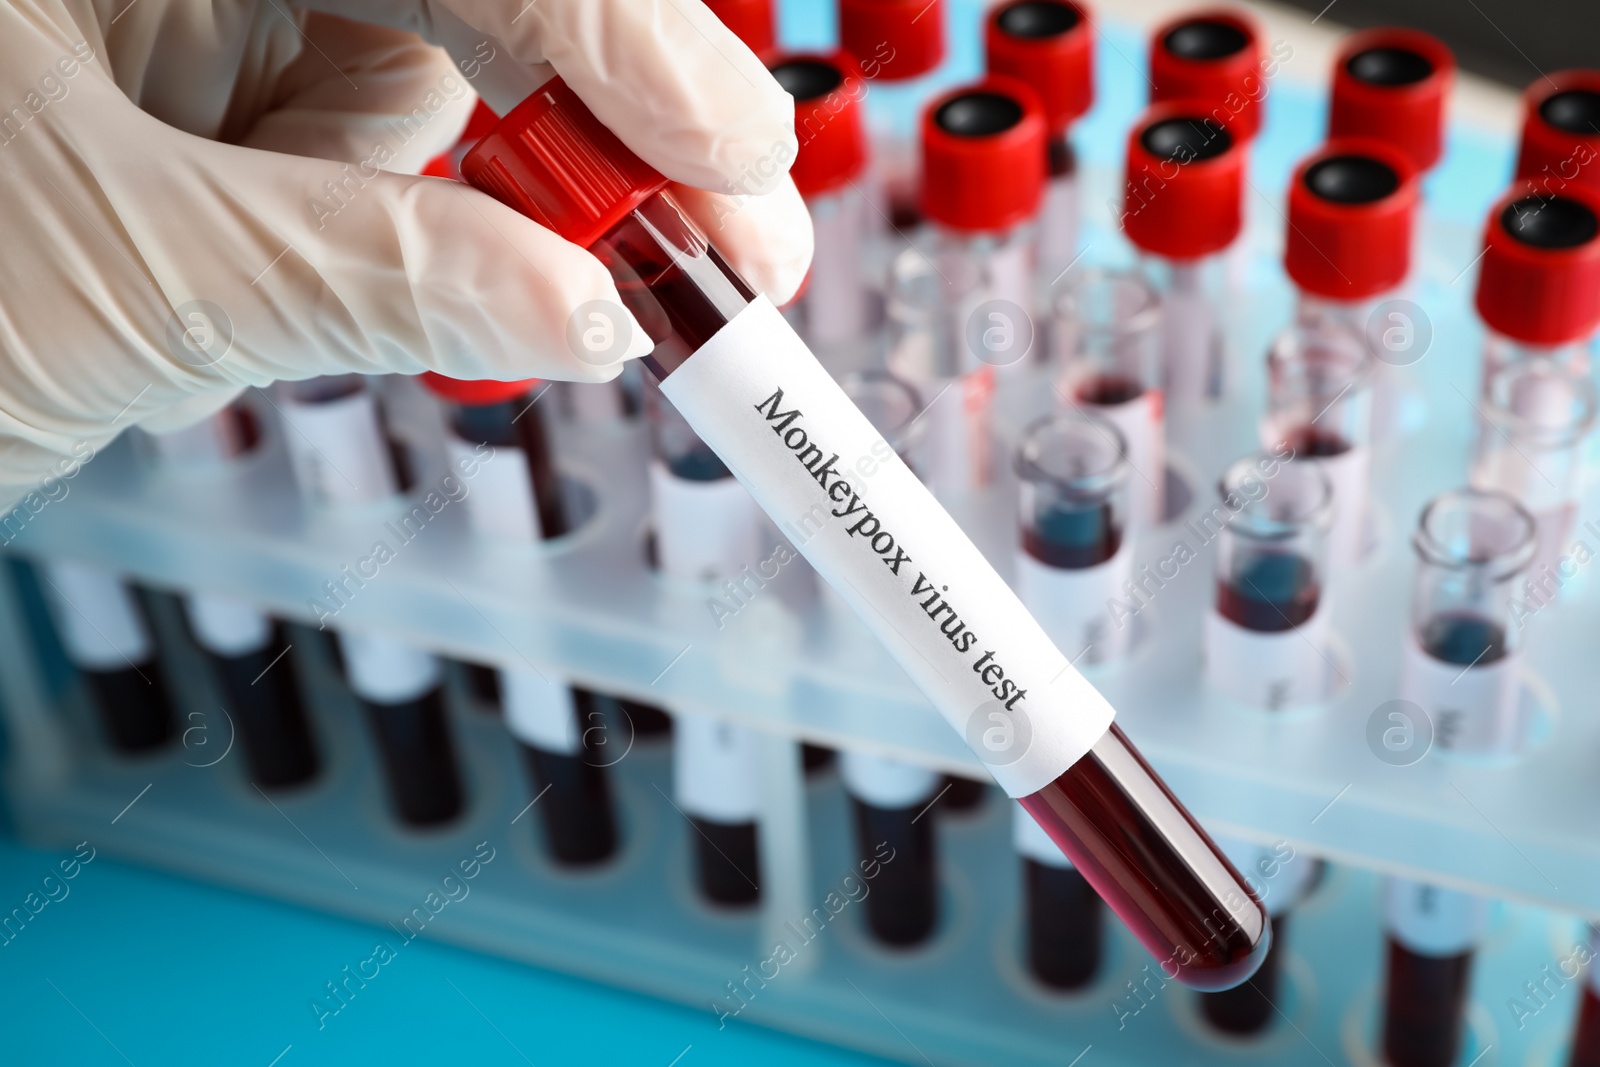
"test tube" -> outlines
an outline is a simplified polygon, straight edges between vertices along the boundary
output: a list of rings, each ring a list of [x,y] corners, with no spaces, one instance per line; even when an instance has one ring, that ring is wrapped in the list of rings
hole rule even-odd
[[[1595,962],[1600,955],[1600,923],[1589,927],[1589,940],[1590,960],[1586,968],[1578,1013],[1566,1067],[1600,1067],[1600,963]]]
[[[464,499],[470,524],[479,534],[527,543],[561,536],[573,527],[561,486],[537,381],[475,382],[452,379],[429,372],[423,376],[425,385],[447,405],[446,451],[451,472],[474,477],[474,489]],[[523,666],[500,669],[498,689],[508,730],[519,744],[530,778],[549,852],[558,863],[579,866],[603,862],[616,852],[617,830],[607,773],[585,740],[593,730],[605,735],[598,697],[591,691],[552,680],[549,673]]]
[[[1330,668],[1325,649],[1329,614],[1326,608],[1327,540],[1332,518],[1332,489],[1321,465],[1287,461],[1281,453],[1264,453],[1239,459],[1226,470],[1219,484],[1220,503],[1187,526],[1205,542],[1216,540],[1216,602],[1204,622],[1203,643],[1206,682],[1244,705],[1274,710],[1316,702],[1327,694]]]
[[[1090,270],[1054,296],[1049,337],[1063,392],[1075,404],[1117,427],[1124,440],[1129,471],[1128,520],[1134,528],[1149,528],[1163,519],[1165,479],[1165,408],[1162,381],[1160,299],[1143,275],[1137,272]]]
[[[1334,568],[1356,565],[1369,550],[1369,499],[1372,423],[1372,358],[1360,335],[1330,321],[1292,326],[1275,340],[1268,353],[1268,412],[1262,427],[1263,445],[1280,452],[1287,451],[1294,462],[1315,464],[1322,469],[1333,489],[1333,520],[1328,536],[1328,558]]]
[[[977,549],[904,463],[892,455],[876,468],[869,505],[845,471],[882,441],[765,297],[758,297],[675,204],[663,178],[626,149],[557,77],[516,107],[462,163],[467,179],[594,253],[611,269],[625,303],[658,343],[644,363],[712,454],[727,457],[763,508],[781,522],[821,511],[840,514],[797,548],[852,607],[1010,795],[1020,801],[1157,960],[1165,976],[1203,990],[1231,987],[1255,972],[1271,941],[1262,903],[1115,725],[1111,706],[1071,666]],[[568,151],[557,156],[537,150],[538,132],[549,121],[561,121]],[[578,176],[601,166],[616,179],[607,196],[592,199]],[[960,615],[963,629],[952,638],[937,621],[945,613]]]
[[[117,574],[100,566],[59,558],[41,561],[38,571],[64,651],[87,683],[107,739],[113,748],[126,755],[147,752],[166,744],[174,733],[175,715],[152,635],[134,594]]]
[[[864,366],[867,354],[859,349],[873,327],[877,307],[865,274],[866,239],[874,230],[876,209],[862,185],[868,157],[861,102],[867,87],[854,61],[844,51],[827,54],[777,54],[769,68],[774,77],[795,99],[798,154],[789,171],[810,212],[815,238],[815,252],[805,288],[794,308],[799,332],[835,374]]]
[[[1183,100],[1218,126],[1227,127],[1236,139],[1246,143],[1254,138],[1261,124],[1261,101],[1267,96],[1269,79],[1278,69],[1275,62],[1262,59],[1258,33],[1253,19],[1241,8],[1217,8],[1185,13],[1159,26],[1152,34],[1149,56],[1150,103]]]
[[[310,780],[317,774],[319,760],[285,631],[281,624],[253,605],[229,596],[194,592],[183,598],[183,609],[195,643],[207,657],[225,698],[225,704],[239,737],[251,780],[263,790],[296,786]],[[253,448],[261,436],[253,412],[240,402],[187,428],[168,434],[146,434],[146,439],[160,464],[193,468],[218,467],[238,460]]]
[[[1080,990],[1094,980],[1100,966],[1103,942],[1103,907],[1096,892],[1052,839],[1021,805],[1013,804],[1012,842],[1023,863],[1025,957],[1030,973],[1044,985],[1063,991]]]
[[[652,385],[646,394],[653,449],[650,477],[655,559],[661,575],[678,582],[710,587],[735,578],[746,565],[765,557],[760,512],[747,491],[659,389]],[[759,897],[758,831],[760,808],[753,730],[703,715],[676,715],[673,760],[675,802],[692,823],[696,878],[702,895],[714,903],[733,906],[753,904]]]
[[[1078,409],[1038,420],[1027,429],[1018,448],[1015,469],[1020,484],[1021,542],[1016,558],[1017,595],[1052,638],[1073,660],[1095,665],[1115,658],[1127,651],[1129,632],[1124,620],[1113,620],[1107,602],[1123,595],[1123,585],[1132,573],[1132,541],[1126,536],[1129,469],[1124,438],[1115,426]]]
[[[935,91],[945,53],[945,0],[838,0],[837,9],[840,49],[854,57],[872,88],[867,98],[867,119],[872,148],[873,186],[887,199],[894,228],[908,231],[920,219],[918,141],[914,118]]]
[[[1093,104],[1093,24],[1090,10],[1073,0],[1012,0],[994,7],[985,20],[986,67],[990,72],[1014,78],[1033,89],[1044,106],[1047,128],[1047,183],[1039,215],[1038,276],[1048,287],[1075,261],[1078,232],[1079,204],[1077,156],[1070,137],[1070,126]]]
[[[1385,881],[1386,975],[1381,1030],[1384,1061],[1388,1067],[1449,1067],[1456,1062],[1462,1041],[1474,951],[1481,936],[1487,908],[1482,898],[1399,877]]]
[[[1491,380],[1480,408],[1480,425],[1469,483],[1478,490],[1497,490],[1514,498],[1532,514],[1537,524],[1537,547],[1530,570],[1539,579],[1553,574],[1571,532],[1578,508],[1578,487],[1583,448],[1594,425],[1597,401],[1595,388],[1588,374],[1547,360],[1517,362],[1501,368]]]
[[[1445,138],[1445,107],[1454,78],[1456,62],[1447,45],[1429,34],[1407,28],[1379,28],[1351,34],[1343,43],[1335,60],[1329,115],[1329,138],[1364,137],[1384,141],[1408,156],[1418,174],[1430,170],[1442,155]]]
[[[1424,508],[1413,541],[1418,560],[1413,586],[1410,633],[1405,646],[1401,678],[1401,697],[1421,707],[1432,722],[1436,742],[1442,749],[1481,754],[1499,754],[1515,750],[1519,739],[1520,630],[1512,625],[1512,603],[1518,579],[1526,572],[1536,549],[1535,519],[1512,498],[1497,492],[1462,490],[1439,495]]]
[[[1127,145],[1125,193],[1119,223],[1141,254],[1141,260],[1162,298],[1162,356],[1165,397],[1170,404],[1190,408],[1222,392],[1228,333],[1222,311],[1230,304],[1232,287],[1225,255],[1242,228],[1244,144],[1236,130],[1218,123],[1200,105],[1183,100],[1154,105],[1133,125]]]
[[[1248,983],[1227,990],[1201,994],[1201,1012],[1211,1025],[1226,1033],[1238,1036],[1259,1035],[1275,1017],[1284,955],[1287,951],[1290,913],[1312,889],[1318,863],[1283,842],[1265,845],[1234,838],[1217,838],[1238,870],[1257,885],[1272,921],[1272,946],[1261,967]]]
[[[1524,120],[1516,172],[1519,185],[1527,192],[1541,196],[1556,195],[1573,183],[1600,189],[1600,70],[1574,69],[1554,72],[1534,80],[1524,94]]]
[[[349,685],[361,703],[379,754],[392,807],[403,822],[420,828],[451,821],[462,812],[464,794],[443,700],[440,664],[433,654],[387,636],[339,628],[337,638]],[[395,454],[385,436],[375,392],[361,375],[349,374],[279,383],[280,408],[286,427],[284,438],[297,485],[314,505],[355,508],[395,496],[400,489]],[[339,579],[326,582],[330,594],[357,597],[365,581],[347,567]]]
[[[858,860],[864,865],[884,858],[884,847],[894,859],[884,863],[866,901],[866,925],[875,939],[896,947],[916,945],[931,936],[938,922],[937,835],[930,809],[942,776],[925,768],[861,751],[845,751],[841,761],[841,775],[851,800]]]
[[[706,0],[706,5],[719,20],[759,57],[766,57],[774,50],[776,38],[774,0]]]
[[[1486,327],[1482,384],[1484,388],[1502,366],[1527,359],[1549,359],[1585,372],[1589,366],[1587,343],[1600,323],[1600,189],[1571,183],[1556,195],[1509,193],[1490,209],[1474,303]]]

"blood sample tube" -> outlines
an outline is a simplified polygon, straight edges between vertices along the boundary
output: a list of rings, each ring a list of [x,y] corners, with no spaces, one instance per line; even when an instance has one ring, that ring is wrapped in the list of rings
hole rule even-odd
[[[1455,59],[1447,46],[1436,38],[1414,29],[1380,28],[1351,34],[1344,42],[1335,60],[1329,117],[1329,138],[1366,137],[1386,142],[1408,156],[1418,174],[1430,170],[1444,152],[1445,106],[1455,74]]]
[[[1013,0],[995,7],[986,18],[985,37],[986,67],[990,72],[1014,78],[1033,88],[1043,104],[1048,132],[1047,165],[1048,180],[1039,219],[1039,277],[1050,286],[1075,259],[1078,229],[1079,203],[1077,158],[1070,137],[1070,125],[1093,104],[1093,28],[1091,11],[1073,0]]]
[[[1382,1027],[1382,1051],[1386,1067],[1452,1067],[1461,1048],[1474,951],[1482,932],[1486,911],[1485,901],[1473,895],[1393,877],[1385,882],[1386,974]]]
[[[779,54],[769,66],[774,77],[795,99],[798,152],[790,173],[811,214],[815,237],[815,253],[806,286],[794,307],[799,333],[834,373],[864,366],[866,353],[846,350],[852,342],[863,342],[874,325],[875,300],[865,276],[865,240],[874,228],[876,209],[860,183],[868,158],[861,102],[867,87],[854,61],[844,51],[827,54]]]
[[[1120,222],[1162,298],[1162,354],[1165,395],[1171,404],[1190,408],[1222,391],[1227,339],[1223,310],[1231,301],[1231,285],[1225,255],[1242,227],[1245,146],[1233,129],[1219,124],[1197,103],[1174,101],[1153,106],[1134,125],[1128,139],[1125,193]]]
[[[1161,314],[1159,298],[1142,274],[1134,272],[1090,270],[1054,295],[1049,333],[1054,361],[1060,368],[1062,390],[1073,403],[1117,427],[1125,443],[1128,468],[1128,523],[1137,529],[1159,524],[1163,516],[1165,472],[1165,408],[1161,380]]]
[[[282,625],[255,606],[234,598],[206,593],[193,593],[183,598],[183,608],[194,641],[210,661],[247,762],[251,780],[262,789],[291,787],[309,781],[317,774],[319,760],[288,641]],[[194,468],[217,467],[236,461],[252,449],[260,437],[253,412],[238,402],[182,431],[146,437],[160,464]]]
[[[150,629],[133,592],[118,575],[102,567],[63,559],[41,561],[39,572],[63,648],[88,685],[105,734],[113,748],[126,755],[147,752],[166,744],[174,734],[175,716]]]
[[[1020,805],[1013,805],[1013,844],[1022,861],[1025,953],[1029,972],[1044,985],[1063,991],[1082,989],[1094,979],[1101,963],[1103,936],[1103,907],[1094,889],[1029,812]]]
[[[1589,928],[1590,959],[1587,965],[1578,1014],[1566,1067],[1600,1067],[1600,963],[1596,959],[1600,954],[1600,923]]]
[[[1229,988],[1254,973],[1271,940],[1266,913],[1257,897],[1114,724],[1110,705],[1077,673],[956,524],[904,464],[891,454],[868,476],[849,472],[883,440],[809,353],[767,298],[757,296],[675,204],[663,178],[626,149],[559,79],[553,79],[517,107],[463,162],[467,179],[594,253],[610,268],[625,302],[658,343],[644,363],[704,443],[780,522],[812,514],[827,519],[799,549],[852,607],[1012,796],[1021,802],[1158,961],[1166,976],[1200,988]],[[540,129],[560,121],[569,151],[558,158],[536,150]],[[610,174],[605,197],[592,198],[567,167]],[[946,615],[960,616],[961,627],[942,626]]]
[[[1586,344],[1600,322],[1600,190],[1573,183],[1553,197],[1512,191],[1490,210],[1475,299],[1477,309],[1487,329],[1483,362],[1484,387],[1503,365],[1525,359],[1551,359],[1585,371],[1590,364]]]
[[[1226,1033],[1241,1036],[1255,1035],[1265,1030],[1276,1014],[1282,964],[1287,948],[1287,934],[1291,911],[1309,892],[1318,867],[1314,859],[1301,855],[1285,843],[1262,845],[1234,838],[1217,839],[1237,869],[1258,886],[1272,921],[1272,946],[1261,967],[1249,982],[1228,990],[1201,994],[1201,1012],[1210,1024]]]
[[[462,811],[464,796],[442,693],[440,663],[432,654],[386,636],[339,629],[338,644],[350,687],[363,706],[383,767],[390,800],[400,820],[412,826],[429,826],[453,820]],[[375,393],[361,375],[352,374],[281,383],[279,407],[287,427],[284,440],[300,491],[315,504],[334,507],[360,507],[395,495],[399,488],[393,453],[385,438]],[[347,597],[359,594],[363,579],[347,570],[341,579],[327,584]]]
[[[1292,326],[1275,340],[1268,353],[1268,412],[1263,424],[1263,444],[1276,451],[1290,450],[1295,463],[1314,463],[1325,472],[1333,492],[1333,520],[1328,536],[1328,560],[1335,568],[1357,564],[1369,548],[1368,502],[1371,464],[1372,360],[1361,335],[1331,322]]]
[[[1474,489],[1500,491],[1514,498],[1532,514],[1537,524],[1537,547],[1530,570],[1537,577],[1555,569],[1570,535],[1578,506],[1578,486],[1584,446],[1596,419],[1596,390],[1588,374],[1547,360],[1521,361],[1501,368],[1492,378],[1479,408],[1481,417],[1470,481]]]
[[[651,387],[646,393],[654,456],[650,472],[655,558],[661,573],[670,580],[710,587],[735,578],[742,567],[764,558],[761,513],[747,491],[658,388]],[[712,902],[727,905],[753,904],[759,897],[758,829],[760,801],[755,769],[755,738],[751,729],[701,715],[676,715],[673,754],[675,801],[694,826],[695,871],[700,891]]]
[[[1217,690],[1247,705],[1273,710],[1315,702],[1327,694],[1330,669],[1325,648],[1329,614],[1324,593],[1327,575],[1326,541],[1331,520],[1332,491],[1321,465],[1286,461],[1280,453],[1240,458],[1224,474],[1220,483],[1221,504],[1194,522],[1190,528],[1216,541],[1216,604],[1205,620],[1203,638],[1206,681]]]
[[[1238,141],[1252,141],[1261,126],[1261,102],[1269,92],[1266,73],[1270,66],[1262,61],[1258,34],[1253,20],[1241,9],[1221,8],[1185,13],[1158,27],[1152,35],[1149,59],[1150,103],[1182,100],[1197,110],[1197,117],[1208,118],[1217,125],[1227,127]]]
[[[1126,652],[1130,631],[1124,620],[1113,620],[1107,602],[1120,596],[1132,570],[1133,541],[1126,536],[1129,469],[1124,438],[1115,426],[1078,409],[1037,420],[1025,433],[1017,451],[1015,469],[1021,488],[1021,540],[1015,563],[1017,595],[1060,648],[1075,661],[1098,665]]]
[[[841,761],[841,775],[851,800],[858,859],[864,865],[891,855],[893,859],[883,863],[866,902],[866,926],[877,940],[900,948],[917,944],[932,936],[939,916],[935,819],[929,810],[942,777],[929,769],[858,751],[845,751]]]
[[[936,72],[945,57],[945,0],[838,0],[839,47],[856,59],[864,76],[872,83],[866,109],[872,149],[873,185],[887,199],[894,227],[908,231],[920,218],[917,128],[913,123],[923,104],[935,91]]]
[[[424,375],[425,385],[448,404],[447,450],[451,471],[476,472],[474,490],[464,498],[470,524],[481,534],[529,543],[566,534],[572,526],[555,466],[544,413],[535,401],[539,382],[465,382],[431,373]],[[617,832],[610,787],[599,756],[583,740],[593,731],[605,735],[598,697],[586,689],[564,685],[531,668],[513,667],[499,670],[499,688],[507,727],[519,744],[530,775],[532,795],[544,798],[538,807],[547,845],[556,862],[575,866],[602,862],[616,852]]]
[[[1524,93],[1525,114],[1516,174],[1520,187],[1537,196],[1557,195],[1573,183],[1600,189],[1600,70],[1564,70],[1536,79]]]
[[[717,18],[759,57],[766,57],[774,50],[776,42],[774,0],[706,0],[706,4]]]
[[[1443,749],[1482,754],[1513,752],[1519,740],[1520,629],[1512,625],[1512,602],[1518,580],[1526,571],[1536,550],[1535,520],[1519,503],[1502,493],[1461,490],[1437,496],[1423,509],[1413,543],[1418,559],[1411,604],[1411,624],[1402,666],[1401,696],[1422,708],[1431,721],[1436,743]]]

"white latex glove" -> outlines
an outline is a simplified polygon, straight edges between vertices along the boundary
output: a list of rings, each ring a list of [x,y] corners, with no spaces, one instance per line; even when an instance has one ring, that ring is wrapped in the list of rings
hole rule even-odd
[[[695,0],[321,0],[319,12],[284,0],[11,0],[0,5],[0,435],[0,501],[7,507],[51,472],[59,474],[130,425],[172,430],[217,410],[248,386],[346,371],[415,373],[428,368],[459,378],[608,380],[650,344],[635,322],[631,346],[607,367],[577,358],[565,341],[570,313],[590,300],[620,301],[606,270],[589,254],[463,184],[407,175],[459,137],[478,90],[501,113],[557,71],[631,147],[673,181],[741,195],[686,190],[685,203],[751,283],[782,303],[799,287],[812,251],[809,219],[786,171],[795,149],[791,101],[744,45]]]

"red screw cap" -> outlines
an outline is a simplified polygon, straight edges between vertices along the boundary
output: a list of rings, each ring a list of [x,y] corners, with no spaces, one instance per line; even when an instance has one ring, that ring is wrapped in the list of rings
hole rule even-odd
[[[1045,185],[1047,137],[1042,105],[1031,89],[1016,80],[991,74],[976,83],[953,90],[933,101],[923,113],[921,207],[926,218],[953,229],[969,232],[989,232],[1007,229],[1036,215]]]
[[[1600,189],[1600,70],[1565,70],[1535,81],[1524,94],[1525,116],[1516,176],[1543,194],[1559,193],[1569,182]]]
[[[470,406],[484,406],[505,402],[524,396],[538,383],[537,379],[506,382],[485,380],[481,381],[470,381],[451,378],[429,371],[421,375],[422,382],[434,394],[453,403]]]
[[[855,57],[867,79],[893,81],[913,78],[937,67],[945,55],[943,0],[838,0],[839,39],[842,49]]]
[[[795,128],[799,147],[790,174],[803,197],[810,198],[826,194],[846,185],[864,170],[867,160],[867,143],[861,104],[867,86],[853,59],[842,50],[830,54],[808,53],[785,53],[775,56],[768,67],[779,84],[795,98]]]
[[[1030,86],[1041,97],[1048,127],[1052,134],[1062,133],[1071,122],[1088,110],[1093,101],[1093,29],[1089,9],[1071,0],[1015,0],[994,9],[986,21],[985,36],[986,66],[990,72],[1011,77]]]
[[[1486,244],[1476,294],[1476,306],[1485,323],[1500,334],[1531,345],[1558,345],[1585,339],[1600,323],[1600,191],[1572,184],[1557,196],[1535,196],[1519,190],[1506,195],[1492,208],[1486,227]]]
[[[516,107],[464,157],[461,167],[464,180],[585,249],[636,207],[667,185],[666,179],[640,159],[591,113],[574,92],[558,77],[547,82]]]
[[[1132,128],[1128,139],[1125,198],[1122,225],[1131,241],[1142,250],[1171,259],[1189,260],[1223,250],[1235,240],[1242,227],[1245,150],[1243,141],[1213,118],[1206,101],[1169,101],[1149,107]]]
[[[764,57],[775,48],[775,21],[772,0],[704,0],[714,15],[757,55]]]
[[[1299,163],[1289,190],[1285,259],[1286,272],[1302,290],[1334,300],[1358,300],[1394,289],[1408,274],[1418,191],[1414,168],[1408,156],[1384,142],[1358,138],[1334,139]]]
[[[1266,96],[1266,81],[1262,70],[1259,40],[1254,21],[1243,12],[1233,9],[1212,9],[1183,15],[1160,26],[1153,35],[1149,60],[1152,104],[1179,99],[1204,103],[1204,113],[1244,142],[1253,138],[1261,125],[1260,102]]]
[[[1336,59],[1330,106],[1329,137],[1369,137],[1387,142],[1408,154],[1419,173],[1430,169],[1442,155],[1445,108],[1456,66],[1452,52],[1435,37],[1411,29],[1391,28],[1359,32],[1347,38]]]

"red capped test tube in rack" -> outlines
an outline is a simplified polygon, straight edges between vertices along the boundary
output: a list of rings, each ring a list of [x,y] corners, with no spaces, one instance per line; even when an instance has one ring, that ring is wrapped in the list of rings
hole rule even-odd
[[[1332,510],[1332,491],[1323,469],[1318,464],[1290,461],[1283,451],[1243,457],[1230,466],[1219,483],[1219,502],[1187,525],[1203,543],[1216,542],[1215,605],[1204,619],[1203,642],[1206,681],[1211,687],[1246,705],[1272,710],[1317,702],[1329,692],[1335,669],[1328,651],[1327,542]]]
[[[1109,704],[1071,666],[972,543],[896,456],[878,465],[867,504],[844,469],[882,440],[766,299],[755,295],[675,203],[664,179],[625,148],[557,77],[522,102],[462,163],[468,180],[596,254],[612,271],[624,300],[658,344],[644,363],[709,451],[723,458],[768,513],[785,522],[825,506],[850,521],[826,522],[798,548],[840,593],[1012,796],[1021,802],[1157,960],[1165,976],[1205,990],[1235,986],[1255,971],[1270,944],[1270,927],[1259,899],[1114,724]],[[570,152],[558,159],[535,150],[529,138],[551,120],[562,122]],[[594,200],[565,168],[603,168],[610,196]],[[951,612],[963,621],[953,638],[938,625]],[[1042,179],[1042,149],[1029,155]]]
[[[1386,973],[1381,1029],[1382,1054],[1387,1067],[1449,1067],[1456,1062],[1463,1043],[1473,958],[1486,919],[1486,902],[1472,895],[1406,879],[1390,878],[1384,883],[1384,913],[1386,937]]]
[[[1382,28],[1354,33],[1344,41],[1335,60],[1328,126],[1329,138],[1360,137],[1384,141],[1408,156],[1418,174],[1430,170],[1444,153],[1446,108],[1457,65],[1449,48],[1436,38],[1414,29]]]
[[[1070,125],[1085,113],[1093,103],[1094,28],[1089,7],[1071,0],[1012,0],[994,7],[985,18],[986,70],[1018,80],[1033,89],[1043,103],[1047,128],[1047,184],[1039,216],[1038,275],[1048,287],[1071,265],[1076,255],[1079,215],[1078,162],[1070,136]]]
[[[1152,34],[1149,55],[1150,103],[1181,100],[1198,108],[1198,115],[1227,128],[1241,142],[1250,142],[1258,132],[1262,121],[1262,105],[1277,70],[1276,57],[1263,57],[1257,27],[1248,13],[1235,7],[1186,12],[1159,26]]]
[[[1578,69],[1553,72],[1532,82],[1524,94],[1524,121],[1516,172],[1518,186],[1535,195],[1555,196],[1574,183],[1600,189],[1600,70]]]
[[[1222,392],[1228,333],[1225,316],[1233,286],[1226,255],[1242,229],[1245,147],[1235,129],[1219,124],[1199,101],[1173,101],[1152,106],[1134,123],[1128,139],[1121,226],[1137,250],[1162,299],[1162,354],[1165,397],[1175,407],[1189,408]]]
[[[446,404],[446,453],[451,473],[473,477],[475,485],[464,501],[470,525],[478,534],[526,543],[559,537],[573,529],[570,510],[557,470],[538,381],[459,381],[428,372],[423,383]],[[609,756],[586,743],[591,736],[606,737],[598,695],[528,667],[509,667],[498,670],[500,703],[508,730],[519,744],[531,779],[531,794],[544,800],[537,806],[549,853],[559,863],[578,866],[602,862],[615,853],[618,836],[606,766]]]

